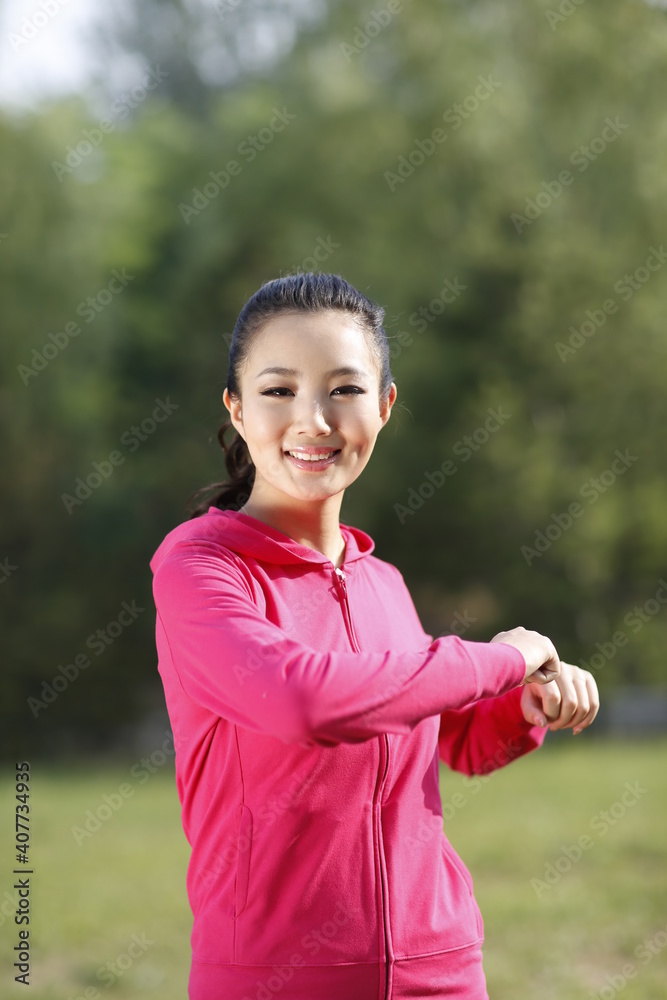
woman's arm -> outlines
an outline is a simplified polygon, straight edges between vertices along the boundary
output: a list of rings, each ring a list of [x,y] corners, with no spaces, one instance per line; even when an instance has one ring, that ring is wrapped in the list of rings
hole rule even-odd
[[[408,733],[424,718],[483,699],[491,698],[517,687],[543,662],[551,661],[553,645],[535,632],[534,651],[526,655],[508,643],[467,642],[455,636],[440,637],[422,649],[405,652],[347,652],[315,650],[289,637],[282,629],[269,621],[255,604],[243,574],[231,553],[208,542],[193,544],[179,541],[155,570],[153,585],[157,614],[157,643],[161,666],[171,664],[185,695],[219,716],[259,732],[273,735],[288,743],[334,745],[340,742],[358,742],[386,732]]]
[[[522,688],[516,688],[501,696],[475,703],[459,709],[447,710],[441,714],[440,730],[438,742],[439,756],[450,768],[468,775],[489,773],[536,748],[542,745],[546,734],[546,729],[527,721],[521,709]]]

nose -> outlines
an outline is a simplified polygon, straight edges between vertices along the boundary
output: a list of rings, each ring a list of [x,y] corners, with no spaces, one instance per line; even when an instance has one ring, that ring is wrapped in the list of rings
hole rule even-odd
[[[294,414],[293,429],[304,436],[313,437],[320,435],[330,435],[332,422],[328,397],[323,401],[319,396],[305,395],[297,403]]]

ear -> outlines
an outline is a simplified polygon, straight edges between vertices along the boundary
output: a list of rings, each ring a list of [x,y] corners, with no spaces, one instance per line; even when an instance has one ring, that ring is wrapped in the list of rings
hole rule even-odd
[[[387,398],[380,407],[380,415],[382,422],[382,427],[386,424],[389,418],[392,408],[397,397],[397,389],[396,385],[393,381],[391,384],[389,393]]]
[[[225,386],[222,398],[225,406],[229,412],[232,424],[239,434],[245,440],[242,416],[242,405],[240,399],[232,398]]]

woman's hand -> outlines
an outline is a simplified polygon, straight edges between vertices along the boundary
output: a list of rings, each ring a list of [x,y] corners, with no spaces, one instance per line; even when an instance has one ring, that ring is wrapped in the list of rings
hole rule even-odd
[[[545,685],[557,678],[561,668],[561,663],[556,650],[550,639],[537,632],[528,630],[521,626],[508,631],[500,632],[492,638],[490,642],[502,642],[513,646],[521,652],[526,663],[526,671],[524,679],[524,684],[530,681],[540,684]]]
[[[572,728],[575,736],[591,724],[596,717],[599,707],[599,695],[596,681],[590,672],[568,663],[562,662],[559,677],[545,684],[527,683],[522,690],[521,707],[526,721],[541,726],[549,725],[550,731]]]

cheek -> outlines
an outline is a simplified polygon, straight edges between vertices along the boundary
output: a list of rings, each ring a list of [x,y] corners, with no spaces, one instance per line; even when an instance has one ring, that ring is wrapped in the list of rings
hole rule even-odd
[[[344,428],[348,437],[351,442],[357,442],[360,447],[367,447],[373,444],[377,436],[380,425],[380,421],[377,413],[369,408],[368,410],[362,411],[351,415],[346,427]]]
[[[347,436],[347,450],[349,459],[353,462],[365,464],[369,459],[373,451],[375,440],[370,436],[367,431],[357,436]]]
[[[284,418],[277,412],[275,408],[263,407],[257,407],[253,413],[251,424],[253,436],[263,443],[269,443],[278,436],[284,423]]]

